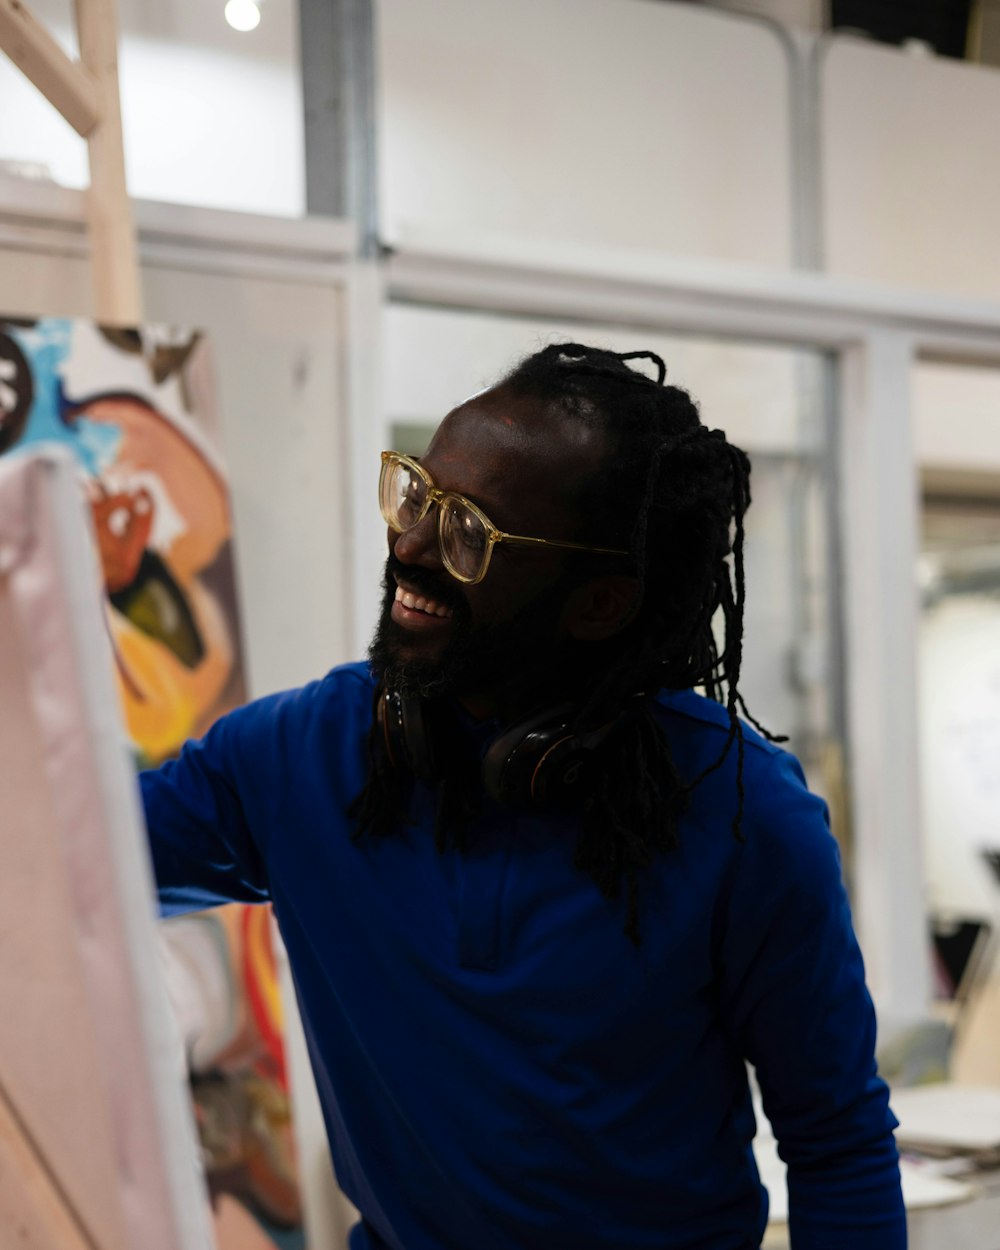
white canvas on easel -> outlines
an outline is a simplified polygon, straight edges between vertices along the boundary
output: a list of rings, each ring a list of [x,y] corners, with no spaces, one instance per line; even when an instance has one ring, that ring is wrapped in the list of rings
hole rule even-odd
[[[55,448],[5,457],[0,466],[0,770],[3,787],[0,822],[0,984],[5,1006],[0,1015],[0,1243],[28,1250],[208,1250],[212,1245],[205,1190],[197,1171],[194,1128],[177,1059],[156,944],[154,892],[136,790],[112,680],[99,572],[74,461]]]

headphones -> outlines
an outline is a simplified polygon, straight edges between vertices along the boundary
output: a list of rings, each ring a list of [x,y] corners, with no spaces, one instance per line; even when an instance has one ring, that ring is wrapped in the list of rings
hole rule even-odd
[[[537,711],[502,730],[488,747],[481,765],[482,780],[488,795],[506,806],[574,809],[586,795],[594,754],[626,717],[627,710],[620,713],[609,722],[583,735],[576,734],[571,727],[578,707],[568,702]],[[377,716],[389,761],[394,768],[406,770],[422,781],[433,782],[441,775],[439,765],[443,728],[426,700],[383,688],[378,697]]]

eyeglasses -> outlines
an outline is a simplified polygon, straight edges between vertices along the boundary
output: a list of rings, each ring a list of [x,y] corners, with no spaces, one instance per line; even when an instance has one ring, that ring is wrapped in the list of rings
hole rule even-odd
[[[392,529],[402,533],[414,528],[426,515],[433,503],[438,505],[437,530],[440,555],[445,568],[456,579],[467,584],[478,583],[486,576],[494,547],[499,543],[535,547],[544,546],[603,554],[625,556],[627,551],[556,540],[513,535],[498,529],[476,505],[460,494],[439,490],[423,467],[407,456],[391,451],[383,451],[379,490],[380,507],[383,518]]]

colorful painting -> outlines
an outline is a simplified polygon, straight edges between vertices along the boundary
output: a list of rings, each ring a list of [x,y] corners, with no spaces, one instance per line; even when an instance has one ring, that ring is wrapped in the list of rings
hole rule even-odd
[[[116,686],[138,766],[157,765],[246,698],[235,587],[230,501],[222,462],[210,356],[205,338],[194,331],[154,326],[125,331],[57,317],[31,320],[0,317],[0,453],[48,441],[70,448],[91,510],[105,591],[105,620],[113,651]],[[245,1219],[233,1207],[255,1213],[261,1232],[254,1244],[293,1248],[304,1244],[293,1152],[270,909],[232,907],[166,924],[164,943],[174,1006],[180,1004],[201,1143],[216,1212],[219,1243],[248,1246]]]
[[[62,443],[75,453],[90,500],[107,594],[107,622],[114,649],[116,678],[129,733],[141,764],[159,763],[245,697],[233,577],[232,526],[227,487],[218,452],[210,370],[205,342],[198,334],[153,327],[135,331],[107,330],[79,320],[45,319],[32,322],[0,320],[0,451],[46,441]]]

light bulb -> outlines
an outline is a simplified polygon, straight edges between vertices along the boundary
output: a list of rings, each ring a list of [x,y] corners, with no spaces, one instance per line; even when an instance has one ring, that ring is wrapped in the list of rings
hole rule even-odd
[[[239,32],[248,32],[253,30],[259,25],[261,16],[259,7],[255,0],[227,0],[224,12],[225,19],[230,26]]]

